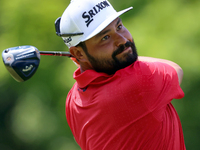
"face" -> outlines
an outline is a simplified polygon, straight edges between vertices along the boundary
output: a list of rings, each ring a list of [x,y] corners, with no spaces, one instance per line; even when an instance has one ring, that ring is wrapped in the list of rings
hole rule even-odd
[[[136,48],[131,35],[129,31],[124,27],[120,18],[118,18],[115,20],[102,31],[98,34],[92,38],[86,41],[85,42],[85,46],[86,46],[84,51],[86,55],[89,62],[88,64],[90,65],[92,69],[96,70],[98,72],[104,72],[108,74],[113,74],[118,70],[124,68],[128,66],[137,60],[137,55]]]

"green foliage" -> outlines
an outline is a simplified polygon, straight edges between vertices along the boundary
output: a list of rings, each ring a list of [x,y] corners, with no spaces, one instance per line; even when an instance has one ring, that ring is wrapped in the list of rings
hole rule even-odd
[[[29,80],[23,83],[19,83],[13,80],[2,63],[0,63],[0,133],[0,149],[9,150],[33,150],[37,149],[48,150],[63,150],[65,149],[76,150],[80,149],[74,140],[66,120],[65,113],[65,100],[68,92],[75,81],[73,78],[73,73],[76,67],[70,59],[64,57],[42,56],[39,68],[34,76]],[[200,81],[200,68],[199,70],[200,63],[199,59],[200,53],[199,49],[200,45],[200,22],[199,18],[200,14],[200,1],[196,0],[173,0],[163,1],[155,0],[151,1],[143,0],[132,0],[118,1],[110,0],[117,11],[132,6],[135,8],[121,17],[124,24],[132,34],[138,50],[139,55],[163,58],[171,60],[179,64],[184,69],[184,78],[181,86],[185,93],[185,97],[181,100],[174,100],[173,103],[181,119],[187,149],[197,150],[200,146],[200,118],[199,120],[200,113],[199,109],[200,105],[199,99]],[[69,3],[69,0],[30,1],[22,0],[13,1],[1,0],[0,11],[0,47],[1,51],[7,48],[22,45],[32,45],[43,51],[47,50],[50,51],[67,51],[68,49],[62,40],[55,33],[54,22],[63,12]]]

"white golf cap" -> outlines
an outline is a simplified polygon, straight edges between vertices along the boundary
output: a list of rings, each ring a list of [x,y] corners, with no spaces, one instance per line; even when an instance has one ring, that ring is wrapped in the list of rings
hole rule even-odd
[[[71,0],[71,2],[64,12],[61,18],[60,23],[60,35],[63,39],[65,43],[69,48],[77,45],[81,42],[85,41],[91,38],[100,32],[106,27],[113,21],[122,14],[133,8],[131,7],[121,11],[117,12],[107,0]]]

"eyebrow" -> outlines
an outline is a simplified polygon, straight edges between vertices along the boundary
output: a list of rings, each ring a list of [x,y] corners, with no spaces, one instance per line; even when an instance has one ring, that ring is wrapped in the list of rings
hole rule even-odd
[[[104,31],[104,30],[97,34],[96,37],[97,38],[98,38],[104,35],[110,31],[111,31],[111,29],[107,29],[107,30]],[[116,26],[121,22],[121,17],[120,19],[119,16],[117,21]]]

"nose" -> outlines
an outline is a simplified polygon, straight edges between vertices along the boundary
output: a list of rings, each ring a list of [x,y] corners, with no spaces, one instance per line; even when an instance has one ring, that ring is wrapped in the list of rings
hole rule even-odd
[[[123,45],[128,41],[126,37],[123,37],[125,36],[119,33],[116,33],[115,38],[115,45],[118,47],[122,45]]]

